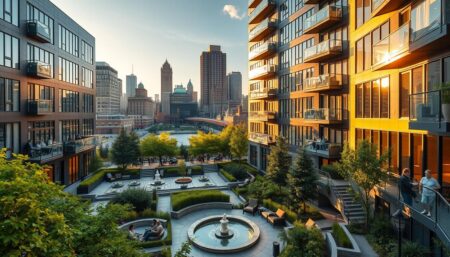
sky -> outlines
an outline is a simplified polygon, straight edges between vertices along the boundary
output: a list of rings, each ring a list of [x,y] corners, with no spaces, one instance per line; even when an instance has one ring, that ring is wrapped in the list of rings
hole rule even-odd
[[[240,71],[243,76],[243,93],[247,95],[247,64],[248,60],[247,45],[248,36],[247,29],[247,0],[50,0],[96,38],[96,60],[107,62],[118,71],[120,77],[123,81],[123,90],[125,91],[125,77],[132,72],[134,66],[134,73],[149,92],[149,97],[160,93],[160,69],[166,58],[172,66],[174,86],[182,83],[185,87],[190,78],[194,86],[194,90],[200,91],[200,56],[203,51],[207,51],[210,44],[217,44],[222,46],[222,51],[227,54],[227,73],[234,71]]]

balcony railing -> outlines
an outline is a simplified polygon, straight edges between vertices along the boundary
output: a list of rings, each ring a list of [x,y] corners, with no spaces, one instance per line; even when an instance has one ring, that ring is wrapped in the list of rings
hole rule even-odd
[[[317,12],[305,20],[303,26],[304,33],[317,33],[322,29],[330,26],[334,23],[342,19],[342,11],[343,13],[342,7],[328,5]]]
[[[307,142],[304,149],[308,152],[321,157],[333,159],[334,158],[339,158],[342,150],[342,144],[323,142],[325,141],[314,141],[312,140]]]
[[[341,74],[325,74],[315,77],[307,78],[303,80],[303,91],[307,92],[310,91],[318,91],[323,90],[336,89],[340,88],[343,84],[343,75]]]
[[[249,0],[248,2],[248,6],[249,8],[253,8],[257,6],[261,1],[262,0]]]
[[[260,133],[250,132],[249,135],[249,140],[257,143],[267,145],[272,144],[276,142],[275,138],[276,137],[271,135]]]
[[[272,96],[275,96],[277,92],[277,89],[273,88],[267,89],[269,88],[265,88],[265,89],[258,91],[250,91],[249,94],[250,99],[263,99],[268,98]]]
[[[431,217],[427,216],[423,213],[424,207],[419,201],[412,201],[412,204],[405,203],[401,196],[398,185],[399,180],[399,176],[395,174],[389,173],[387,181],[376,187],[381,194],[381,197],[392,203],[397,204],[397,207],[402,208],[408,208],[411,217],[436,233],[436,234],[447,247],[450,247],[450,205],[447,199],[440,193],[434,189],[422,186],[434,194],[434,200],[431,212]],[[418,193],[418,200],[421,197],[416,186],[413,190]]]
[[[255,111],[249,113],[249,119],[257,121],[267,121],[276,119],[276,113],[271,111]]]
[[[253,80],[258,79],[262,79],[264,78],[275,74],[277,69],[277,66],[272,64],[269,64],[253,69],[249,71],[249,78]]]
[[[49,64],[44,63],[37,61],[28,61],[27,66],[27,74],[30,76],[41,78],[45,78],[47,79],[52,78],[52,66]]]
[[[38,41],[43,43],[47,43],[51,42],[51,36],[49,27],[39,21],[35,20],[31,20],[26,22],[27,34],[30,37]]]
[[[76,154],[93,148],[96,146],[96,142],[95,137],[85,137],[87,138],[78,139],[67,142],[64,143],[64,152],[68,154]]]
[[[304,62],[315,62],[328,58],[335,56],[342,53],[342,41],[340,40],[334,39],[330,39],[319,43],[315,45],[304,50]]]
[[[305,111],[303,116],[304,120],[313,121],[324,122],[341,121],[342,119],[342,109],[321,108],[317,108],[319,109],[308,109]]]
[[[261,40],[267,33],[267,35],[272,31],[274,31],[276,26],[276,19],[273,19],[267,18],[255,27],[249,32],[249,41],[252,42]]]
[[[402,25],[398,30],[392,33],[373,46],[373,62],[372,69],[383,64],[387,64],[399,58],[399,55],[409,50],[410,32],[409,27],[409,23],[405,23],[407,24]]]
[[[52,144],[48,145],[30,146],[29,153],[29,160],[33,162],[41,163],[45,163],[54,160],[58,159],[63,157],[63,145],[61,144]]]
[[[265,14],[269,12],[272,8],[275,8],[275,1],[273,0],[262,0],[254,10],[250,13],[249,14],[249,23],[256,23],[262,20],[263,19]]]
[[[53,102],[55,101],[51,100],[38,99],[34,100],[30,99],[28,100],[27,101],[27,108],[28,114],[35,115],[44,115],[53,113],[54,111]]]
[[[410,120],[409,125],[410,129],[425,130],[433,132],[450,132],[450,88],[446,89],[432,91],[420,93],[410,95]]]
[[[249,52],[249,60],[254,61],[252,60],[257,60],[266,56],[272,53],[276,50],[276,43],[270,42],[268,41],[256,47]]]

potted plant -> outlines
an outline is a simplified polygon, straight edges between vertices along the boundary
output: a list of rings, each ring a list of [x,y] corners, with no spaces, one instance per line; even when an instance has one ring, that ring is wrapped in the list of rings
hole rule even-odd
[[[446,122],[450,122],[450,83],[445,83],[444,85],[443,83],[440,89],[441,91],[441,108],[444,119]]]

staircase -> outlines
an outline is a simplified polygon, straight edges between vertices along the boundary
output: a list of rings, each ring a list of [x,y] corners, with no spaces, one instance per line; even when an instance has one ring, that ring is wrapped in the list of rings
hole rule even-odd
[[[211,172],[218,172],[218,165],[216,164],[206,164],[208,165],[203,165],[202,168],[204,173]]]
[[[355,200],[353,195],[350,190],[351,190],[351,186],[348,184],[338,184],[340,185],[333,184],[331,187],[331,193],[335,196],[336,200],[336,204],[338,208],[341,212],[348,223],[364,223],[366,218],[364,209],[361,203]]]
[[[140,176],[141,178],[146,177],[152,177],[152,179],[155,175],[155,170],[153,169],[142,169],[140,173]]]

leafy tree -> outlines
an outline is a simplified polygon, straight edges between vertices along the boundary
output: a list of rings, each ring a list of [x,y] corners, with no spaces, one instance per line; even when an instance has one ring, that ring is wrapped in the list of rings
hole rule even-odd
[[[161,133],[159,136],[154,134],[149,135],[141,141],[141,149],[142,155],[147,156],[157,156],[159,159],[161,166],[162,164],[162,157],[166,156],[171,157],[176,155],[178,150],[177,145],[177,141],[175,138],[171,138],[169,133]]]
[[[143,210],[151,208],[152,202],[152,196],[150,192],[144,189],[140,188],[130,188],[116,195],[111,201],[111,203],[115,203],[124,205],[126,204],[130,204],[136,212],[142,212]]]
[[[89,173],[92,173],[96,171],[102,167],[103,166],[103,162],[102,161],[97,154],[95,154],[92,159],[89,165]]]
[[[194,156],[204,156],[208,154],[217,154],[221,152],[221,140],[219,134],[207,133],[206,133],[199,131],[196,136],[191,136],[189,139],[190,144],[189,149],[190,154]]]
[[[318,178],[313,166],[313,162],[304,149],[300,149],[297,157],[293,167],[290,171],[288,175],[288,183],[290,190],[290,194],[292,202],[297,205],[302,202],[303,208],[303,213],[306,213],[306,201],[313,199],[316,195],[317,182]]]
[[[119,135],[116,139],[112,146],[111,153],[111,157],[114,163],[120,166],[124,171],[128,165],[133,163],[138,159],[140,155],[139,150],[139,139],[134,132],[128,134],[122,129]]]
[[[188,160],[189,156],[189,154],[187,146],[186,146],[182,144],[179,148],[180,155],[183,156],[184,159],[187,160]]]
[[[387,176],[386,172],[383,172],[383,168],[389,159],[389,152],[385,153],[378,157],[377,149],[376,146],[365,140],[359,142],[356,151],[351,149],[346,145],[341,155],[341,160],[336,165],[339,173],[350,182],[356,185],[354,190],[355,198],[361,201],[365,210],[366,216],[366,227],[368,226],[370,218],[371,199],[370,194],[374,187],[387,180]]]
[[[288,234],[282,232],[280,236],[282,240],[288,244],[280,255],[280,257],[319,257],[324,256],[324,239],[322,235],[320,230],[314,227],[309,229],[301,224],[295,224],[295,227],[289,230]]]
[[[229,141],[230,149],[231,153],[233,157],[238,159],[239,160],[239,164],[241,164],[242,157],[247,155],[248,149],[248,140],[247,129],[244,125],[240,124],[240,125],[234,127],[234,128],[231,134],[230,143]]]
[[[97,215],[92,215],[89,205],[78,198],[64,192],[60,186],[48,181],[48,177],[41,166],[27,162],[27,156],[15,154],[13,159],[7,161],[4,149],[0,154],[0,218],[0,252],[2,256],[58,257],[63,256],[96,257],[104,256],[108,257],[129,256],[133,257],[144,256],[133,242],[126,238],[126,233],[119,230],[117,221],[129,210],[126,206],[111,205],[107,207],[99,208]]]
[[[191,245],[189,241],[187,241],[183,243],[179,251],[175,253],[175,257],[189,257],[189,255],[191,252]]]
[[[232,155],[231,151],[231,147],[230,143],[232,135],[236,127],[233,125],[228,125],[219,133],[220,147],[220,152],[225,156],[230,156]]]
[[[276,145],[270,148],[270,153],[268,157],[268,161],[267,172],[266,176],[270,179],[280,187],[286,186],[287,180],[287,176],[291,163],[291,159],[288,153],[288,146],[285,138],[280,135],[277,139]]]
[[[179,166],[180,175],[181,174],[187,174],[187,172],[186,165],[184,160],[180,160],[178,164]]]

